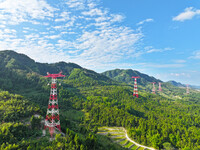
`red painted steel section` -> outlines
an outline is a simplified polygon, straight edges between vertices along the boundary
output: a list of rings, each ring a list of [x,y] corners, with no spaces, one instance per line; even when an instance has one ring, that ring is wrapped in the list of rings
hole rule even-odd
[[[133,96],[136,96],[138,98],[139,95],[138,94],[137,82],[137,78],[141,78],[138,76],[133,76],[131,77],[135,79],[134,83],[134,87]]]
[[[57,95],[57,88],[56,79],[54,82],[53,80],[59,77],[64,77],[66,76],[61,74],[63,73],[61,72],[58,74],[53,74],[47,73],[47,76],[44,77],[52,78],[51,89],[51,94],[50,94],[48,107],[47,114],[45,119],[46,121],[44,127],[44,131],[47,128],[49,128],[49,132],[52,138],[55,130],[55,126],[56,127],[61,131],[61,130],[59,115]]]
[[[47,76],[43,76],[46,77],[50,77],[54,79],[58,78],[59,77],[64,77],[66,76],[61,74],[63,73],[61,72],[58,74],[51,74],[48,72],[47,71]]]

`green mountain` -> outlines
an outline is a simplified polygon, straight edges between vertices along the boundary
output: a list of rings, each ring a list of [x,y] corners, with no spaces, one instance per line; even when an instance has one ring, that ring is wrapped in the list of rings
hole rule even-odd
[[[49,64],[45,63],[40,63],[36,62],[27,56],[23,54],[19,54],[13,51],[7,50],[5,51],[0,51],[0,67],[1,67],[13,70],[14,69],[23,71],[27,73],[28,72],[33,72],[37,73],[41,75],[44,75],[51,70],[53,72],[58,72],[62,70],[67,75],[75,68],[83,68],[78,65],[73,63],[68,63],[62,62]]]
[[[74,80],[78,84],[83,84],[87,85],[92,84],[105,84],[112,83],[114,84],[115,82],[111,80],[107,77],[99,74],[91,70],[90,70],[83,68],[76,64],[72,63],[68,63],[62,62],[49,64],[45,63],[38,63],[31,59],[27,56],[23,54],[19,54],[13,51],[5,50],[7,51],[0,51],[0,82],[1,80],[0,88],[6,90],[12,91],[21,94],[20,90],[21,88],[19,87],[25,87],[28,89],[32,89],[33,87],[33,91],[37,89],[39,90],[42,85],[40,82],[45,82],[45,80],[40,78],[48,73],[47,72],[53,73],[57,73],[61,71],[67,76],[66,78]],[[92,81],[92,83],[86,83],[86,81]]]
[[[48,64],[38,63],[26,56],[12,51],[1,51],[0,54],[0,110],[0,142],[0,149],[66,149],[89,150],[93,149],[100,150],[123,150],[124,148],[112,141],[107,134],[106,136],[95,134],[101,126],[122,127],[126,129],[129,136],[140,144],[160,149],[200,149],[200,134],[200,100],[200,92],[192,90],[190,95],[185,94],[185,89],[176,87],[168,83],[163,83],[163,91],[156,94],[151,94],[151,86],[150,82],[161,81],[135,71],[124,71],[125,76],[124,81],[117,82],[103,75],[81,67],[75,64],[62,62],[58,63]],[[62,82],[62,86],[58,86],[58,92],[61,126],[61,130],[66,134],[65,136],[55,135],[55,140],[49,142],[49,135],[42,137],[42,134],[40,122],[45,116],[48,103],[50,87],[47,84],[50,80],[43,77],[47,72],[54,73],[60,72],[61,69],[66,76],[63,80],[59,79],[58,82]],[[142,76],[139,80],[139,98],[132,97],[133,83],[131,76]],[[113,77],[117,77],[119,73],[113,73]],[[34,117],[35,113],[41,116],[38,118]],[[129,84],[124,83],[125,81]]]
[[[146,74],[141,73],[135,70],[129,69],[114,69],[116,70],[111,70],[101,73],[101,74],[106,76],[112,79],[121,83],[125,83],[129,85],[133,88],[134,80],[132,77],[133,76],[137,76],[141,77],[138,79],[137,78],[139,94],[141,91],[141,93],[146,92],[151,93],[152,91],[153,85],[152,87],[152,82],[156,82],[155,85],[156,90],[157,94],[158,94],[166,98],[171,98],[178,97],[184,93],[184,95],[186,90],[185,88],[186,86],[182,84],[175,81],[164,82],[160,80]],[[157,92],[159,87],[158,88],[158,83],[161,82],[162,84],[162,92]],[[192,91],[194,91],[193,89]]]
[[[167,82],[175,86],[180,87],[187,87],[185,85],[179,82],[177,82],[172,80]]]
[[[120,69],[114,69],[116,70],[112,70],[104,72],[102,74],[110,78],[119,82],[124,82],[128,84],[133,84],[134,82],[134,78],[133,80],[132,76],[138,76],[141,78],[137,80],[139,84],[144,86],[145,85],[149,84],[151,82],[162,82],[162,81],[151,76],[149,76],[145,74],[139,72],[135,70],[127,69],[128,70]]]
[[[169,83],[177,87],[182,87],[182,88],[186,87],[186,85],[179,82],[173,81],[169,81],[166,83]],[[195,89],[200,89],[200,86],[193,85],[189,85],[190,88]]]

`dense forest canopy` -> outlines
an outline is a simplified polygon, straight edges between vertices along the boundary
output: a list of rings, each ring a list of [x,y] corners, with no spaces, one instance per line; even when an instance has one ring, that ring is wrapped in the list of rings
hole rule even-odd
[[[57,149],[57,148],[70,150],[75,149],[81,150],[102,149],[125,149],[114,143],[108,138],[96,134],[98,126],[120,126],[125,127],[130,137],[139,143],[158,149],[175,149],[196,150],[200,149],[200,92],[191,89],[187,96],[185,88],[176,87],[169,83],[165,83],[153,77],[131,70],[118,70],[110,71],[100,74],[84,68],[72,63],[66,63],[62,62],[53,64],[46,64],[38,63],[24,55],[11,51],[1,51],[0,54],[0,105],[0,141],[1,149]],[[57,80],[63,84],[58,87],[61,128],[66,135],[64,136],[57,134],[54,141],[49,141],[48,136],[42,138],[42,125],[36,125],[42,120],[46,113],[50,87],[46,84],[51,81],[43,77],[47,72],[56,73],[62,71],[67,76],[63,79]],[[133,80],[130,76],[138,75],[142,78],[138,80],[139,98],[135,98],[132,94],[133,86]],[[152,85],[151,82],[162,82],[163,92],[156,92],[156,95],[151,94]],[[34,118],[34,114],[39,114],[41,118]]]

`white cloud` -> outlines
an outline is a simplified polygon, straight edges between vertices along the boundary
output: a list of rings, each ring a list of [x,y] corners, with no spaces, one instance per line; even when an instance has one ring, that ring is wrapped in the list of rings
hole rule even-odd
[[[75,47],[75,43],[69,41],[66,41],[66,40],[58,40],[57,43],[55,44],[56,47],[59,47],[59,49],[73,49]],[[77,52],[77,50],[75,50]],[[70,53],[72,53],[71,51]],[[79,51],[79,50],[78,50]]]
[[[187,60],[183,60],[179,59],[181,60],[174,60],[175,63],[185,63],[186,61]]]
[[[60,14],[60,18],[56,18],[55,21],[57,22],[70,20],[70,16],[71,12],[65,12],[67,11],[63,12]]]
[[[1,30],[0,28],[0,40],[5,40],[9,38],[10,39],[11,38],[15,38],[16,36],[16,30],[12,29],[10,29],[6,28],[8,29],[3,29]]]
[[[3,25],[0,25],[0,28],[5,28],[7,26]]]
[[[25,35],[25,39],[30,40],[36,40],[41,36],[39,34],[31,33],[33,34]]]
[[[24,22],[28,21],[28,18],[37,19],[43,19],[46,17],[53,17],[53,13],[56,9],[47,4],[45,0],[19,0],[15,1],[11,0],[4,0],[0,2],[0,10],[1,8],[0,19],[1,21],[5,21],[5,23],[12,24],[19,24],[20,22]]]
[[[0,6],[4,12],[0,14],[1,25],[4,21],[16,25],[12,28],[18,27],[22,29],[12,33],[8,30],[4,33],[4,28],[0,29],[0,45],[0,49],[9,49],[26,54],[37,61],[42,62],[71,61],[79,64],[84,67],[92,69],[97,69],[97,66],[101,67],[109,66],[109,64],[120,66],[118,62],[133,58],[138,57],[143,54],[140,49],[138,49],[138,43],[140,43],[144,35],[140,30],[134,30],[133,28],[121,25],[121,23],[125,17],[119,14],[113,14],[107,9],[98,6],[96,2],[89,0],[69,0],[60,8],[57,7],[64,3],[58,0],[55,5],[50,5],[44,0],[26,0],[20,0],[12,3],[16,3],[16,6],[12,11],[11,6],[6,6],[11,3],[11,0],[4,0],[4,2],[0,2],[0,4],[4,3],[6,4]],[[4,25],[6,30],[8,27]],[[31,7],[28,7],[29,3]],[[123,63],[124,65],[128,63]]]
[[[90,59],[92,58],[95,61],[99,61],[108,62],[115,61],[125,56],[130,53],[135,53],[134,46],[142,37],[142,33],[134,33],[133,31],[126,27],[121,27],[119,28],[111,28],[100,30],[101,31],[86,32],[78,39],[76,40],[79,42],[76,48],[81,50],[84,52],[79,56]]]
[[[69,6],[67,7],[73,8],[79,10],[81,10],[85,8],[84,0],[69,0],[65,3]]]
[[[50,39],[57,39],[61,37],[61,35],[51,35],[49,36],[45,36],[45,38]]]
[[[178,77],[182,76],[187,77],[191,77],[190,74],[186,73],[170,73],[171,76],[175,76]]]
[[[161,64],[147,63],[149,64],[144,64],[144,67],[159,68],[181,68],[185,66],[184,64]]]
[[[146,19],[142,21],[141,20],[138,24],[137,22],[137,25],[141,25],[147,22],[151,22],[155,21],[151,18],[147,18],[149,19]]]
[[[178,15],[172,18],[174,19],[171,20],[175,21],[179,21],[183,22],[183,21],[192,19],[194,16],[200,15],[200,9],[196,9],[192,7],[189,7],[185,9],[184,12],[183,12]]]
[[[193,73],[189,71],[188,72],[178,71],[177,72],[165,73],[161,73],[155,74],[156,79],[157,78],[160,78],[165,81],[176,80],[174,81],[179,82],[187,84],[189,84],[187,83],[195,85],[198,83],[195,81],[199,81],[199,72],[197,73],[198,72]],[[195,80],[191,82],[191,78],[194,78]]]
[[[193,52],[193,56],[192,56],[188,58],[195,59],[200,59],[200,50],[195,51]]]
[[[92,2],[88,3],[88,7],[91,9],[97,6],[97,4],[96,4],[91,1]]]
[[[119,14],[112,14],[111,17],[112,17],[111,22],[119,22],[123,21],[124,18],[125,17]]]
[[[81,13],[86,16],[92,16],[90,17],[97,16],[102,16],[107,14],[108,12],[105,10],[104,12],[102,9],[94,8],[92,9],[88,10],[90,11],[85,11]]]
[[[163,52],[172,50],[174,49],[169,47],[161,49],[157,49],[152,46],[146,46],[145,48],[144,46],[144,51],[145,49],[144,53],[148,53],[159,52]]]

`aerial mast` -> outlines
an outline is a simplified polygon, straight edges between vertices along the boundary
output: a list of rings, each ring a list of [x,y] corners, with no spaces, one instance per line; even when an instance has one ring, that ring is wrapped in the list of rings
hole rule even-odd
[[[187,88],[186,86],[186,94],[187,94],[191,93],[189,91],[189,84],[186,84]]]
[[[135,79],[134,82],[134,87],[133,96],[136,96],[138,99],[138,93],[137,82],[137,78],[141,78],[138,76],[133,76],[131,77]]]
[[[159,82],[159,91],[161,92],[162,91],[161,82]]]
[[[157,82],[152,82],[153,86],[152,92],[154,95],[156,90],[155,87],[155,83]]]
[[[52,140],[53,139],[53,135],[55,130],[55,126],[61,133],[61,128],[60,124],[59,113],[58,103],[57,94],[57,78],[60,77],[64,77],[66,76],[61,74],[63,73],[61,72],[57,74],[51,74],[47,72],[47,76],[44,77],[50,78],[52,79],[51,86],[49,101],[48,106],[45,122],[44,127],[43,134],[45,134],[45,129],[48,128],[49,128],[49,132],[51,136]]]

